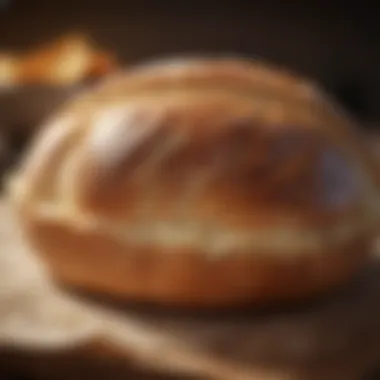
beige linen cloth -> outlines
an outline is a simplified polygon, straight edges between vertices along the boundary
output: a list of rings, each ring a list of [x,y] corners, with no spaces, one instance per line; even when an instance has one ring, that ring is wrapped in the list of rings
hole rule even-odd
[[[78,360],[61,365],[66,366],[71,365],[71,371],[65,378],[63,369],[54,361],[49,362],[49,355],[78,351],[89,351],[94,364],[105,357],[111,367],[122,362],[146,368],[158,374],[176,375],[180,379],[188,378],[218,380],[284,380],[289,379],[312,380],[356,380],[380,363],[380,266],[376,263],[344,290],[316,304],[269,313],[243,312],[234,316],[178,316],[105,308],[91,301],[84,301],[60,290],[50,281],[47,271],[23,242],[9,206],[5,201],[0,201],[0,345],[7,352],[29,352],[42,358],[44,371],[49,373],[49,379],[83,379],[90,375],[77,370]],[[143,378],[129,376],[129,366],[125,365],[117,376],[113,373],[112,378]],[[98,374],[91,379],[104,378]]]

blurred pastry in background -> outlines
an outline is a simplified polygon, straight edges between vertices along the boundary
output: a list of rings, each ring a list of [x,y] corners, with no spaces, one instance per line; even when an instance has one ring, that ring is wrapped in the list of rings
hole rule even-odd
[[[69,34],[24,53],[18,54],[11,52],[0,52],[0,132],[7,141],[15,156],[22,152],[29,140],[44,121],[53,111],[95,81],[117,70],[119,66],[114,55],[99,48],[84,34]],[[4,165],[0,172],[8,165]]]
[[[0,57],[0,87],[5,86],[9,87],[11,85],[16,86],[33,84],[62,85],[70,85],[91,79],[95,79],[103,76],[113,71],[117,68],[117,60],[113,54],[100,50],[91,42],[89,38],[81,34],[69,34],[54,41],[46,44],[38,48],[20,55],[8,53],[3,53]]]
[[[17,58],[9,54],[4,54],[0,54],[0,87],[6,87],[14,85],[18,80],[18,66],[19,62],[18,62]]]

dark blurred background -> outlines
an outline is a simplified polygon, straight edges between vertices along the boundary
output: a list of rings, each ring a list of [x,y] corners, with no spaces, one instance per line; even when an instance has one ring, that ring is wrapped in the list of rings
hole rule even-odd
[[[99,44],[116,53],[122,62],[129,63],[163,55],[181,53],[223,52],[263,57],[286,65],[320,81],[344,103],[358,117],[365,121],[368,127],[380,124],[380,42],[379,5],[362,2],[291,2],[269,1],[254,2],[180,1],[84,1],[66,1],[0,0],[0,49],[22,50],[55,38],[73,30],[88,32]]]

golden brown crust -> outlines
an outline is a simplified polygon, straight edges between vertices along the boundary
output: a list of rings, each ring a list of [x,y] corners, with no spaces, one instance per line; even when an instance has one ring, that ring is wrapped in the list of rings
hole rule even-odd
[[[81,289],[98,292],[133,301],[192,307],[216,307],[244,305],[253,301],[257,304],[262,304],[301,299],[308,296],[333,290],[351,278],[367,264],[370,241],[363,236],[341,245],[314,254],[306,250],[291,258],[294,252],[284,252],[282,257],[259,252],[249,256],[237,252],[221,259],[209,257],[207,253],[190,248],[174,247],[171,252],[156,246],[145,246],[125,245],[100,232],[92,233],[76,230],[58,223],[35,220],[24,225],[25,231],[33,246],[50,267],[55,278],[59,281]]]
[[[231,59],[183,61],[144,66],[109,80],[70,104],[50,123],[38,138],[16,178],[13,196],[31,231],[29,235],[61,278],[87,286],[159,302],[182,303],[231,303],[235,301],[297,296],[301,287],[306,295],[349,277],[367,258],[366,240],[379,221],[379,191],[371,163],[346,117],[337,112],[314,86],[290,74],[263,65]],[[68,243],[52,243],[47,230],[58,227],[57,238]],[[150,263],[144,272],[137,272],[137,260],[140,256]],[[91,255],[104,267],[104,274],[97,274]],[[83,266],[69,258],[75,255],[84,258]],[[70,235],[76,235],[75,242],[69,247]],[[202,290],[208,280],[212,285],[209,290]],[[120,278],[111,274],[119,266]],[[284,281],[275,280],[283,271]],[[305,275],[301,275],[300,266],[304,266]],[[352,247],[361,248],[357,254]]]

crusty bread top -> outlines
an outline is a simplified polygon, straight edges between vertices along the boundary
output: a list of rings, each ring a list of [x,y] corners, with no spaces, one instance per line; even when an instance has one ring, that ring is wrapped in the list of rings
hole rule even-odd
[[[248,252],[260,240],[271,246],[284,244],[285,235],[288,244],[318,246],[347,239],[372,227],[379,214],[378,187],[371,159],[361,146],[360,138],[348,119],[316,86],[292,74],[267,65],[236,59],[184,59],[144,65],[115,76],[72,102],[50,121],[37,138],[17,175],[13,191],[23,208],[37,211],[42,217],[66,220],[72,227],[101,228],[120,239],[131,239],[150,244],[197,244],[215,251],[242,245]]]

